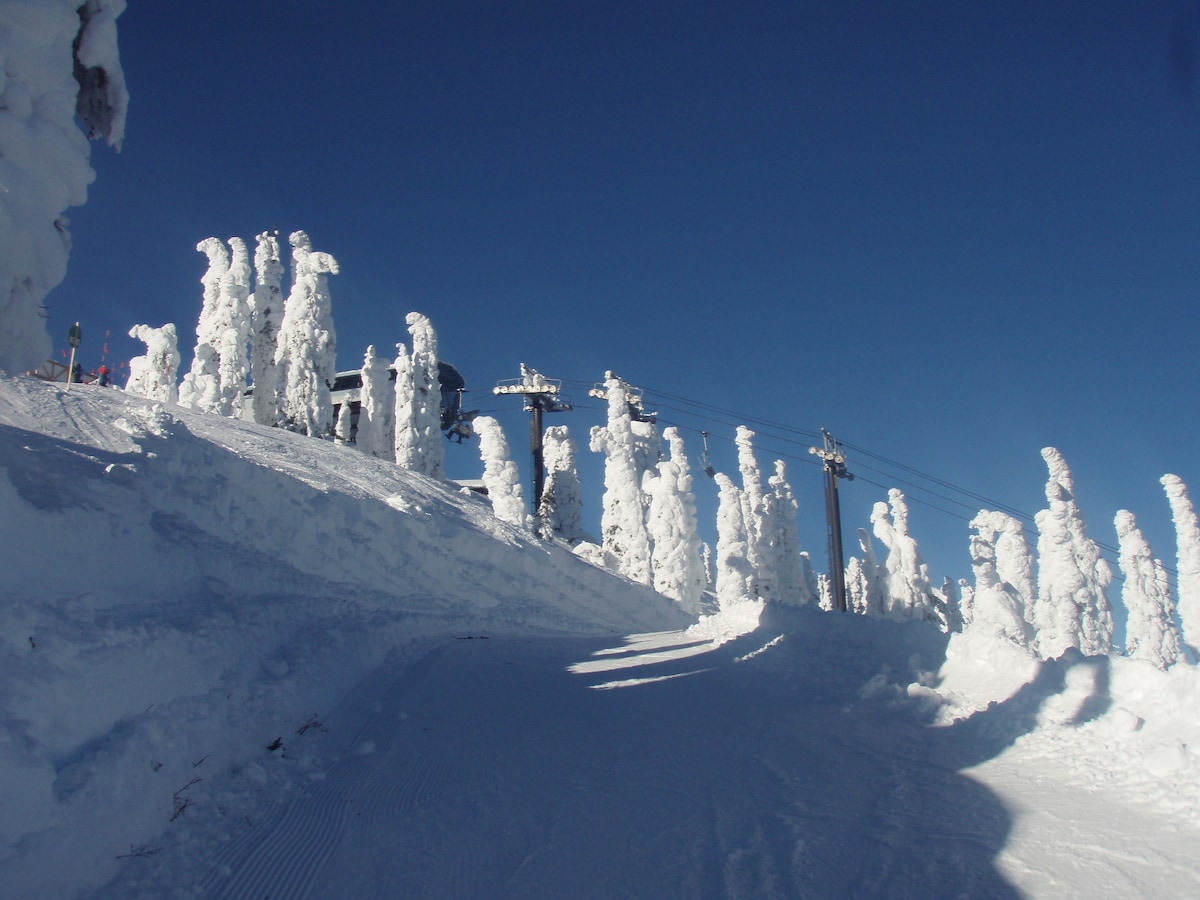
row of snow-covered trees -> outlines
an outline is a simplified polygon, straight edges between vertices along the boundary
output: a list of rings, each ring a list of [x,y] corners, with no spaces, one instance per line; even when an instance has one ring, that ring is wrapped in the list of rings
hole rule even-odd
[[[528,514],[518,472],[499,422],[487,416],[475,420],[484,470],[482,480],[498,518],[576,547],[580,555],[672,598],[695,614],[707,589],[724,605],[751,599],[834,607],[829,579],[816,574],[797,534],[798,505],[780,459],[765,480],[753,451],[753,431],[738,427],[735,441],[741,485],[719,471],[716,555],[700,541],[691,472],[681,433],[637,416],[637,399],[624,381],[609,371],[600,394],[608,401],[606,424],[591,428],[589,448],[605,457],[600,544],[589,545],[582,524],[582,491],[575,462],[578,446],[563,426],[544,431],[545,486],[534,517]],[[1036,515],[1037,547],[1031,546],[1021,521],[1005,512],[982,510],[970,524],[973,579],[934,585],[909,528],[907,501],[898,489],[873,508],[870,531],[858,529],[861,555],[850,559],[845,574],[849,609],[858,614],[930,621],[942,629],[987,632],[1047,659],[1073,647],[1090,656],[1113,650],[1114,616],[1108,593],[1114,575],[1080,515],[1068,466],[1056,449],[1041,452],[1048,468],[1047,507]],[[292,233],[292,285],[285,301],[277,236],[260,233],[252,271],[245,242],[207,239],[197,246],[209,259],[192,367],[176,389],[179,361],[174,326],[133,328],[131,335],[147,342],[147,354],[130,362],[129,391],[219,414],[240,416],[247,383],[253,383],[252,417],[258,422],[349,442],[352,401],[342,402],[336,424],[330,390],[335,374],[335,333],[326,276],[339,270],[330,254],[314,252],[304,231]],[[431,477],[443,475],[437,335],[428,317],[414,311],[406,317],[412,347],[400,342],[391,367],[368,346],[362,366],[354,444],[358,450]],[[1116,515],[1123,603],[1127,611],[1125,653],[1166,668],[1185,656],[1185,637],[1200,645],[1200,530],[1183,482],[1171,475],[1163,478],[1179,538],[1179,609],[1177,613],[1163,563],[1154,557],[1131,512]],[[534,391],[544,378],[523,365],[524,386]]]

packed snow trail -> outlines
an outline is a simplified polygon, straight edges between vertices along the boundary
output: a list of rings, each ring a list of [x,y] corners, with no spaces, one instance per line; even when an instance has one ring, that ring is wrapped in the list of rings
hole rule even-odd
[[[949,740],[953,730],[926,728],[906,710],[858,700],[826,679],[806,679],[782,641],[753,656],[775,637],[760,631],[717,648],[677,634],[630,648],[596,639],[467,637],[449,641],[407,672],[385,665],[316,728],[285,739],[287,758],[264,751],[263,799],[254,809],[226,809],[218,828],[199,819],[177,846],[147,859],[130,859],[122,876],[98,896],[322,897],[407,896],[411,897],[614,896],[658,897],[1017,896],[993,864],[1010,828],[1009,816],[989,790],[941,761],[937,742]]]

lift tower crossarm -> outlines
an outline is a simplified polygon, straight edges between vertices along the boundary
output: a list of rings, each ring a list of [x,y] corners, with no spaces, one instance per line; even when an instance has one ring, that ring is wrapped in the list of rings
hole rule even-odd
[[[524,410],[531,413],[530,441],[533,464],[533,496],[531,500],[532,512],[536,518],[545,479],[542,416],[543,412],[563,412],[572,410],[571,405],[560,400],[561,380],[547,378],[525,364],[520,363],[521,378],[501,381],[493,389],[494,395],[521,395],[524,400]]]
[[[835,605],[839,611],[846,612],[847,608],[839,500],[837,482],[839,478],[853,479],[853,475],[847,471],[845,460],[836,440],[822,427],[823,447],[810,447],[809,452],[824,461],[825,491],[829,557]]]

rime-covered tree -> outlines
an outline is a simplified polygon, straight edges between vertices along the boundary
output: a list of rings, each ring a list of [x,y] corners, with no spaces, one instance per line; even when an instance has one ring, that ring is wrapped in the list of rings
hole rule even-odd
[[[102,138],[119,149],[124,131],[128,98],[118,50],[116,19],[125,8],[124,0],[42,0],[0,3],[0,233],[0,370],[16,373],[36,368],[50,356],[53,344],[47,330],[42,300],[65,278],[71,241],[65,209],[84,204],[95,173],[89,163],[89,139]]]
[[[570,437],[566,426],[552,426],[545,429],[543,440],[543,457],[546,473],[546,478],[538,508],[537,526],[539,535],[546,540],[557,539],[573,545],[584,539],[582,520],[582,489],[575,461],[577,450],[576,442]]]
[[[1035,625],[1033,617],[1036,597],[1036,582],[1034,570],[1034,555],[1021,522],[1012,516],[998,511],[981,511],[976,518],[988,531],[989,539],[994,544],[996,572],[1001,581],[1010,587],[1021,604],[1023,618],[1029,626],[1028,633],[1032,636]]]
[[[218,360],[218,378],[219,392],[216,413],[228,416],[241,414],[241,400],[247,385],[249,335],[251,324],[251,313],[249,304],[251,268],[247,246],[241,238],[229,238],[230,256],[229,266],[221,280],[215,319],[213,324]]]
[[[652,546],[653,585],[656,591],[675,600],[689,613],[699,614],[705,582],[690,470],[682,440],[676,428],[666,428],[663,434],[671,450],[670,459],[658,462],[658,477],[649,480],[651,492],[648,516],[648,530]]]
[[[971,561],[975,579],[970,612],[970,628],[1010,641],[1023,648],[1028,648],[1031,636],[1029,627],[1025,619],[1024,603],[1014,587],[1002,579],[998,572],[996,543],[999,530],[1004,523],[989,511],[985,510],[980,512],[969,525],[977,532],[970,539]]]
[[[752,577],[747,552],[747,536],[744,519],[742,490],[725,474],[718,472],[714,477],[718,490],[717,533],[715,588],[718,602],[722,608],[753,597],[751,590]]]
[[[881,616],[885,615],[887,607],[887,596],[886,573],[879,563],[869,533],[863,528],[859,528],[856,534],[862,556],[861,562],[852,557],[847,572],[847,591],[850,595],[852,581],[858,584],[853,601],[848,597],[848,608],[858,614]],[[857,563],[857,571],[852,570]]]
[[[255,289],[249,300],[251,313],[250,348],[250,375],[254,388],[252,405],[254,421],[262,425],[276,425],[278,412],[278,379],[276,361],[278,341],[283,314],[282,274],[283,270],[277,233],[264,232],[257,235],[254,261],[255,269]]]
[[[592,427],[589,446],[592,451],[605,454],[605,489],[601,524],[603,549],[606,558],[619,574],[641,584],[652,585],[650,542],[646,527],[640,477],[634,455],[635,445],[628,399],[628,385],[610,371],[606,373],[605,387],[608,406],[607,425]]]
[[[1194,659],[1200,657],[1200,525],[1186,486],[1178,476],[1169,473],[1160,479],[1167,495],[1177,535],[1177,607],[1182,629],[1182,635]]]
[[[437,357],[437,336],[428,317],[411,311],[406,318],[413,345],[403,374],[406,384],[400,385],[402,374],[397,366],[395,433],[396,462],[403,467],[431,477],[441,477],[443,473],[444,451],[441,441],[441,399]]]
[[[209,266],[201,279],[203,289],[201,310],[196,330],[196,343],[190,368],[179,387],[179,401],[182,406],[208,412],[219,412],[221,403],[220,348],[222,333],[220,325],[221,285],[229,269],[229,254],[222,242],[213,236],[198,242],[196,249],[207,256]]]
[[[748,596],[769,600],[776,598],[777,571],[777,548],[772,542],[768,522],[771,515],[767,508],[767,496],[763,490],[761,470],[753,452],[754,431],[738,425],[735,441],[742,484],[741,494],[743,527],[745,532],[747,562],[749,569]]]
[[[331,387],[336,374],[335,360],[336,338],[327,275],[339,272],[336,260],[329,253],[313,251],[310,237],[303,231],[296,231],[288,238],[292,247],[292,287],[284,307],[276,358],[280,391],[280,419],[285,426],[310,436],[323,437],[329,435],[333,426]]]
[[[346,444],[351,442],[353,427],[353,419],[352,402],[348,394],[337,407],[334,430],[334,438],[338,443]]]
[[[776,459],[772,476],[768,480],[768,496],[772,499],[768,506],[768,528],[772,535],[771,542],[775,547],[776,596],[780,602],[798,605],[807,604],[816,598],[812,583],[813,576],[807,555],[801,552],[796,519],[798,511],[798,503],[787,479],[785,462]]]
[[[129,378],[125,388],[127,392],[165,403],[175,403],[179,400],[176,383],[181,359],[177,346],[176,325],[169,323],[158,329],[146,325],[136,325],[129,331],[129,337],[145,342],[147,350],[145,355],[132,358],[129,362]]]
[[[1086,655],[1107,655],[1112,648],[1113,618],[1106,591],[1113,576],[1097,545],[1086,534],[1086,526],[1075,499],[1072,475],[1064,459],[1055,448],[1044,448],[1041,452],[1049,471],[1046,493],[1048,508],[1037,513],[1035,520],[1038,530],[1038,593],[1034,611],[1037,650],[1045,658],[1056,658],[1069,647],[1076,647]]]
[[[517,465],[510,457],[509,448],[500,424],[493,417],[481,416],[474,421],[475,430],[479,437],[481,458],[484,464],[483,480],[495,514],[500,520],[526,528],[529,524]]]
[[[893,488],[889,491],[887,503],[875,503],[871,519],[875,535],[888,550],[884,566],[888,614],[892,617],[924,620],[946,625],[932,603],[931,584],[927,567],[920,555],[916,540],[909,534],[907,505],[903,492]]]
[[[1150,546],[1137,526],[1135,516],[1127,510],[1119,510],[1114,519],[1119,542],[1119,566],[1124,578],[1122,599],[1128,613],[1125,648],[1128,657],[1147,660],[1164,671],[1181,657],[1182,640],[1174,619],[1174,605],[1171,600],[1165,570],[1161,561],[1154,558]]]
[[[387,362],[377,356],[374,345],[369,345],[366,351],[361,371],[360,410],[356,435],[356,445],[361,452],[374,457],[391,460],[394,456],[391,421],[395,403],[393,386],[390,380]]]

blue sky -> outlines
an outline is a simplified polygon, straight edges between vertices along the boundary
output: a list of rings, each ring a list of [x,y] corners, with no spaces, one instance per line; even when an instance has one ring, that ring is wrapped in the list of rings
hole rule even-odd
[[[331,282],[341,368],[356,368],[368,343],[390,356],[411,309],[431,316],[445,357],[467,377],[470,405],[496,412],[523,467],[528,426],[515,401],[494,400],[487,391],[525,362],[573,385],[577,411],[551,420],[570,425],[579,442],[589,515],[598,522],[601,461],[586,450],[586,430],[603,416],[584,388],[611,369],[635,385],[698,453],[700,429],[709,430],[716,467],[733,472],[733,424],[759,424],[761,465],[783,453],[801,505],[801,539],[824,570],[822,478],[806,451],[821,426],[852,445],[849,467],[861,477],[842,486],[847,543],[893,484],[912,498],[911,524],[934,575],[969,576],[966,521],[981,502],[917,478],[895,462],[1031,514],[1044,504],[1041,446],[1057,445],[1071,465],[1092,536],[1112,545],[1115,510],[1132,508],[1158,554],[1174,565],[1174,536],[1158,476],[1174,471],[1200,493],[1196,328],[1200,283],[1200,3],[563,4],[244,2],[229,5],[132,0],[118,27],[132,104],[123,152],[93,149],[98,177],[85,207],[71,211],[74,248],[67,281],[48,298],[53,336],[82,320],[85,365],[97,365],[100,335],[109,330],[110,359],[141,352],[124,334],[135,323],[177,322],[187,365],[201,300],[199,239],[303,228],[342,265]],[[447,447],[453,474],[478,472],[476,449]],[[696,485],[708,537],[716,489],[701,475]]]

